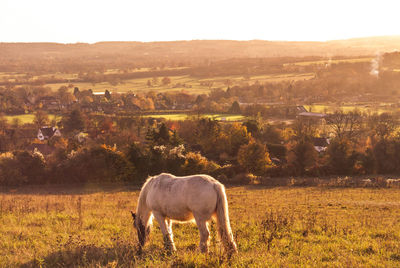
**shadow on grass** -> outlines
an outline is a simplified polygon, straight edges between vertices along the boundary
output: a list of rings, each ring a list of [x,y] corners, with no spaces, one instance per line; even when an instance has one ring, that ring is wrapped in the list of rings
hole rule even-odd
[[[136,247],[129,243],[125,243],[123,244],[117,244],[112,247],[104,247],[92,245],[82,245],[56,251],[42,258],[37,257],[30,261],[21,265],[20,267],[98,267],[102,267],[106,266],[115,267],[134,267],[141,256],[138,253]]]
[[[175,267],[195,267],[199,264],[203,267],[215,267],[219,266],[226,261],[222,254],[211,254],[203,260],[196,260],[196,258],[190,257],[186,259],[182,256],[175,254],[168,254],[163,248],[153,245],[149,245],[141,254],[135,246],[127,242],[123,243],[118,243],[112,247],[106,247],[91,245],[84,245],[71,247],[54,252],[44,257],[37,257],[30,261],[19,266],[24,268],[39,267],[130,267],[145,266],[156,267],[162,263],[164,266]],[[199,253],[195,251],[196,246],[192,245],[184,249],[180,249],[180,252],[189,252],[197,257]]]

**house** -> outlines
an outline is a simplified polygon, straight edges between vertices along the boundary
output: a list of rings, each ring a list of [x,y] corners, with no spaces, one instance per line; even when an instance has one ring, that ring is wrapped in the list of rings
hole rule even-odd
[[[59,100],[52,96],[44,96],[37,101],[42,104],[43,108],[49,111],[57,111],[61,110],[61,104]]]
[[[296,110],[298,114],[305,112],[308,112],[306,108],[304,106],[300,105],[298,106],[296,106]]]
[[[43,127],[38,130],[37,138],[42,141],[47,139],[47,140],[54,136],[56,136],[60,137],[61,135],[61,133],[58,128],[54,127],[49,127],[45,126],[47,127]]]
[[[316,151],[319,153],[326,151],[327,148],[330,143],[330,140],[328,138],[318,137],[314,137],[312,140],[312,142]]]
[[[322,113],[306,112],[300,112],[302,113],[298,113],[298,117],[313,119],[318,119],[316,120],[323,119],[328,116],[327,115]]]
[[[314,122],[318,124],[324,125],[326,122],[327,114],[310,112],[302,112],[297,115],[298,120],[299,119],[302,119],[310,122]]]

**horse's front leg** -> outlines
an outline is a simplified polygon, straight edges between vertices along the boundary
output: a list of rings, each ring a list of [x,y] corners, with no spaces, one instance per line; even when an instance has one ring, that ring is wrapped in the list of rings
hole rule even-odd
[[[153,214],[155,218],[159,224],[161,230],[163,235],[164,241],[164,245],[167,250],[171,252],[172,251],[176,251],[176,250],[172,237],[172,231],[170,227],[170,226],[167,225],[166,219],[161,213],[157,212],[153,212]]]
[[[208,249],[209,235],[210,235],[207,224],[207,221],[205,220],[200,219],[195,217],[196,223],[198,227],[200,235],[200,242],[199,246],[202,253],[208,253]]]

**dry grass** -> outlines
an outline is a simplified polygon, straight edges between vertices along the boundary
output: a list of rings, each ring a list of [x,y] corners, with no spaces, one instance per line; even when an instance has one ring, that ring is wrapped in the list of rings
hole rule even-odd
[[[26,124],[33,123],[35,119],[35,114],[23,114],[19,115],[8,115],[4,116],[6,120],[10,123],[12,123],[15,119],[19,120],[19,123],[22,124]],[[51,114],[48,115],[50,121],[54,119],[57,119],[55,115]]]
[[[290,266],[395,267],[400,265],[400,245],[398,241],[400,234],[400,189],[304,187],[284,187],[268,188],[260,186],[236,187],[227,188],[232,228],[238,245],[239,254],[230,260],[223,257],[221,245],[215,237],[215,225],[211,226],[212,237],[209,255],[200,254],[197,250],[198,238],[197,228],[193,225],[174,225],[174,232],[178,253],[168,256],[162,249],[162,239],[160,231],[155,223],[151,238],[142,255],[137,254],[135,245],[137,241],[132,225],[129,210],[134,209],[139,191],[128,187],[98,188],[91,187],[58,189],[42,187],[38,190],[27,188],[9,190],[0,194],[0,267],[13,267],[22,265],[26,267],[48,267],[67,266],[96,267],[100,266],[115,267],[144,266],[157,267],[161,266],[186,267],[215,267],[224,266],[241,267]]]
[[[296,65],[300,66],[317,65],[335,64],[342,63],[353,63],[366,62],[370,62],[375,58],[368,57],[366,57],[364,58],[343,59],[336,59],[332,60],[326,59],[328,60],[309,61],[300,62],[290,63],[284,64],[287,65]]]
[[[171,84],[167,85],[162,85],[161,81],[162,77],[158,77],[159,82],[150,87],[146,85],[148,80],[152,81],[152,77],[123,80],[116,85],[113,85],[108,82],[94,83],[84,82],[74,82],[74,80],[78,78],[77,74],[72,74],[57,73],[53,74],[47,74],[39,76],[35,76],[34,79],[43,78],[43,79],[53,77],[63,79],[70,79],[70,83],[59,83],[47,84],[44,86],[51,88],[52,91],[56,91],[62,86],[66,86],[72,84],[82,90],[86,90],[91,89],[95,92],[104,92],[106,89],[115,92],[124,93],[130,91],[137,93],[145,93],[150,91],[159,92],[164,92],[183,91],[196,94],[206,94],[210,92],[210,88],[207,83],[212,82],[211,88],[227,88],[227,79],[234,85],[241,85],[252,84],[256,82],[265,83],[265,82],[274,83],[285,81],[296,81],[314,78],[315,74],[313,73],[288,73],[279,74],[261,75],[246,77],[240,75],[232,76],[225,76],[205,78],[198,78],[187,75],[179,76],[170,76],[171,80]],[[0,73],[0,79],[15,81],[9,77],[16,76],[25,76],[22,74]],[[119,70],[115,69],[106,70],[106,74],[119,73]],[[144,68],[136,72],[144,71],[148,70]],[[73,87],[69,90],[73,91]],[[177,86],[178,83],[182,86]]]
[[[362,105],[352,104],[337,106],[339,105],[323,104],[314,104],[312,105],[304,105],[305,108],[309,111],[320,113],[326,113],[324,112],[332,113],[338,110],[340,110],[347,113],[347,112],[351,112],[356,110],[367,113],[369,112],[376,113],[380,114],[386,112],[392,112],[397,110],[391,107],[390,108],[390,104],[380,104],[382,105],[376,104],[366,104]]]

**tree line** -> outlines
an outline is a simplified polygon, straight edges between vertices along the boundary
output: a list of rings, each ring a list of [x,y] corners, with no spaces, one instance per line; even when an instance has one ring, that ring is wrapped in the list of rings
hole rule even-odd
[[[357,111],[349,113],[337,112],[330,115],[323,124],[307,119],[298,119],[291,125],[282,124],[272,125],[258,118],[240,123],[224,123],[207,118],[195,117],[182,121],[160,121],[142,118],[114,118],[106,117],[88,118],[77,109],[62,119],[64,136],[51,138],[47,143],[55,149],[51,154],[45,156],[38,151],[11,150],[0,155],[0,184],[4,186],[28,184],[56,183],[114,182],[121,181],[138,183],[143,181],[147,176],[165,172],[181,175],[200,173],[210,174],[226,182],[247,183],[239,174],[250,174],[261,177],[305,176],[396,174],[400,174],[400,139],[397,116],[390,114],[363,114]],[[325,149],[321,151],[316,150],[315,139],[322,139],[327,132],[331,135]],[[86,141],[77,141],[77,134],[85,130],[89,133]]]

